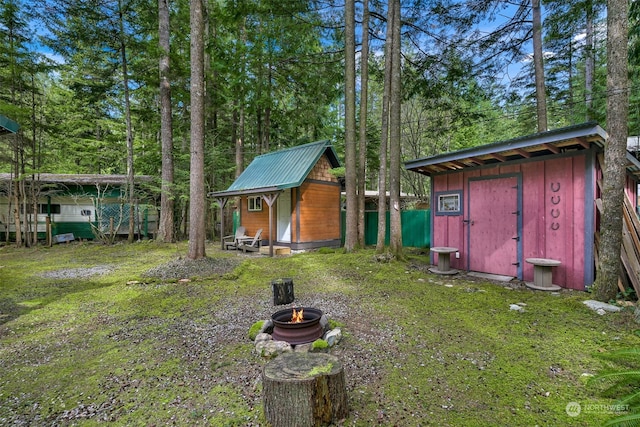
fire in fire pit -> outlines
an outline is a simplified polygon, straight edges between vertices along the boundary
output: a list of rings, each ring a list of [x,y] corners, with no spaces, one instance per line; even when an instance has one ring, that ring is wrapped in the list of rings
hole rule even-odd
[[[319,322],[323,314],[321,310],[308,307],[297,309],[286,309],[278,311],[271,316],[274,324],[272,336],[274,340],[285,341],[292,345],[307,343],[312,342],[319,338],[323,335],[323,330]]]
[[[299,323],[303,321],[304,317],[304,310],[302,307],[298,312],[294,307],[291,321],[291,323]]]

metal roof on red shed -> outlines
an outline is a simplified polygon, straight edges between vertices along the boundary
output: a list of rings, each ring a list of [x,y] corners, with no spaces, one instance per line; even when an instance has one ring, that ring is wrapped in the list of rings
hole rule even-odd
[[[472,167],[491,165],[508,161],[526,159],[571,151],[588,149],[595,145],[602,148],[607,137],[607,133],[596,122],[588,122],[582,124],[534,134],[527,136],[437,155],[405,162],[405,169],[427,175],[431,175],[444,172],[450,172]]]

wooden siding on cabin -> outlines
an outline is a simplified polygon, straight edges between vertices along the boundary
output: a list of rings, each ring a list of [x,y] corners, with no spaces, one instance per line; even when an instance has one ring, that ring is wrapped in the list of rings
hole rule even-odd
[[[262,236],[262,240],[268,240],[269,236],[269,208],[266,202],[262,200],[262,211],[248,211],[247,197],[242,197],[240,204],[240,224],[246,228],[246,235],[251,236],[255,235],[258,229],[263,228]],[[275,222],[276,212],[275,205],[273,211],[274,220]],[[276,237],[274,234],[274,240]]]
[[[336,184],[306,181],[300,188],[299,215],[299,243],[326,240],[340,239],[340,186]]]
[[[586,236],[585,211],[585,203],[592,202],[585,200],[586,194],[585,180],[587,163],[585,154],[580,155],[555,157],[540,161],[523,162],[437,175],[433,178],[434,208],[438,206],[434,196],[439,192],[462,191],[464,203],[462,215],[444,216],[434,215],[432,246],[448,246],[460,248],[460,259],[451,259],[452,267],[467,270],[469,257],[482,255],[468,252],[468,226],[462,221],[468,218],[468,203],[469,179],[514,174],[521,176],[523,188],[519,189],[522,205],[522,226],[519,237],[522,241],[522,253],[518,261],[522,267],[522,280],[533,281],[533,266],[525,262],[527,257],[548,258],[559,260],[562,264],[554,269],[553,282],[566,288],[585,290],[585,268],[592,268],[591,264],[585,267],[585,261],[592,264],[594,260],[584,260],[585,245],[593,245],[592,236]],[[515,254],[504,255],[511,259]]]
[[[325,154],[318,161],[309,174],[306,179],[308,180],[321,181],[326,181],[330,182],[337,183],[338,181],[336,177],[330,173],[331,165]]]

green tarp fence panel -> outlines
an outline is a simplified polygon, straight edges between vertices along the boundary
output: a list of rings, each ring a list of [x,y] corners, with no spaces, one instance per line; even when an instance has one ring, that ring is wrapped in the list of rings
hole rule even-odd
[[[401,212],[402,234],[403,247],[430,247],[430,229],[431,212],[428,208],[427,210],[410,210]],[[378,212],[365,212],[365,245],[377,245]],[[385,245],[389,245],[390,227],[390,214],[388,210],[386,213],[386,222]],[[344,244],[346,225],[346,212],[342,211],[342,243]]]
[[[234,235],[237,229],[240,225],[240,213],[236,210],[234,211],[233,212],[233,233]]]

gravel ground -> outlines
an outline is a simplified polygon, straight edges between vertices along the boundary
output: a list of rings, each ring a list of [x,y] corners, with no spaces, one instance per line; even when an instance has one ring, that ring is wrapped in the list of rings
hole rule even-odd
[[[330,318],[343,324],[343,340],[330,351],[341,360],[344,367],[351,407],[364,407],[372,399],[383,398],[377,390],[372,397],[369,391],[383,389],[375,386],[380,380],[384,367],[397,362],[396,336],[400,333],[398,326],[377,314],[376,316],[360,301],[340,293],[307,293],[298,296],[293,304],[274,307],[270,288],[266,286],[261,295],[249,297],[228,297],[213,305],[210,312],[199,318],[161,319],[153,318],[143,319],[129,326],[125,324],[109,338],[115,341],[139,341],[152,338],[158,345],[162,359],[176,357],[188,362],[190,369],[172,373],[171,378],[158,378],[158,387],[170,387],[177,384],[205,393],[218,385],[232,386],[238,390],[249,409],[261,404],[260,380],[262,370],[266,362],[253,352],[253,345],[246,336],[254,321],[268,319],[275,311],[286,308],[306,306],[319,308]],[[209,258],[194,260],[180,258],[144,272],[143,277],[165,280],[221,275],[231,272],[243,260],[238,258]],[[119,396],[123,390],[137,387],[139,381],[134,374],[129,374],[124,373],[108,379],[114,390],[105,389],[104,393],[113,396],[108,402],[100,407],[84,404],[65,411],[55,421],[69,423],[86,418],[108,421],[116,408],[120,407]],[[47,278],[74,278],[108,273],[114,266],[104,265],[83,269],[63,269],[45,273]],[[228,409],[211,400],[209,410],[220,414]],[[189,401],[174,401],[172,406],[189,408]],[[351,411],[350,416],[353,422],[362,422],[357,411]],[[247,420],[246,426],[260,426],[258,420]],[[151,336],[149,330],[159,331]],[[176,286],[169,284],[159,284],[158,286]],[[142,282],[135,286],[147,286]],[[238,352],[238,346],[244,349]]]
[[[59,270],[49,271],[42,274],[41,277],[45,278],[54,279],[64,279],[85,278],[97,275],[107,274],[113,271],[114,267],[110,265],[102,265],[88,268],[61,269]]]
[[[179,258],[147,271],[142,275],[145,277],[157,278],[162,280],[166,280],[197,277],[207,277],[217,275],[222,275],[231,271],[241,263],[242,259],[232,258],[203,258],[198,260],[194,260],[187,258]]]
[[[382,369],[395,361],[398,353],[394,336],[400,332],[398,326],[379,315],[373,316],[362,303],[341,293],[308,293],[296,296],[295,303],[274,307],[271,291],[266,285],[261,296],[244,298],[235,297],[223,300],[213,308],[214,322],[207,319],[192,319],[185,323],[171,326],[169,334],[182,337],[183,345],[188,346],[183,357],[191,358],[197,365],[198,374],[188,373],[180,381],[194,382],[208,388],[214,384],[231,384],[242,389],[241,393],[249,407],[254,407],[261,403],[260,383],[261,373],[266,362],[252,352],[253,345],[247,337],[248,330],[255,321],[270,318],[271,314],[280,309],[305,306],[320,308],[329,318],[343,323],[343,340],[330,351],[343,362],[351,407],[363,407],[372,398],[357,390],[366,386],[370,387],[380,381]],[[232,271],[241,260],[233,259],[208,259],[197,261],[179,259],[147,272],[148,276],[167,278],[202,276],[213,273],[220,274]],[[240,356],[230,356],[220,351],[225,345],[247,344],[247,352]],[[349,414],[355,424],[358,419],[358,413],[353,411]],[[211,357],[217,357],[220,361],[212,363]],[[247,426],[260,425],[249,422]],[[225,411],[223,407],[214,410]],[[216,370],[217,365],[222,367]]]

